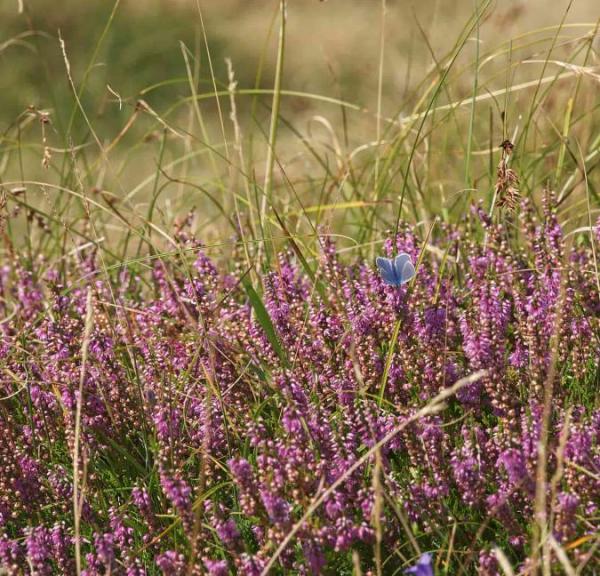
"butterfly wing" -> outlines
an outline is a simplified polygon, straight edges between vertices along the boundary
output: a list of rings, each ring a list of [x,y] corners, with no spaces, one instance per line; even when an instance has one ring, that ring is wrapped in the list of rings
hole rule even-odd
[[[377,257],[376,262],[377,267],[382,278],[386,284],[393,285],[399,285],[399,277],[397,277],[395,270],[394,263],[391,259],[383,257]]]
[[[400,284],[406,283],[412,279],[415,275],[416,271],[414,266],[409,259],[403,266],[400,276]]]
[[[410,258],[409,254],[405,253],[400,253],[394,258],[393,264],[396,280],[397,278],[397,285],[401,285],[403,283],[402,278],[402,274],[404,267],[406,263],[410,263]]]
[[[400,253],[394,260],[393,264],[394,268],[395,276],[397,280],[397,285],[401,285],[407,282],[414,277],[415,273],[415,269],[412,263],[410,255],[406,253]]]

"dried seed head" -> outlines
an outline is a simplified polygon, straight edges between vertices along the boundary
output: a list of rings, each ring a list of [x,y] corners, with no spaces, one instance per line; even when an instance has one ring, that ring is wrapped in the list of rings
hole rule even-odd
[[[507,160],[515,148],[510,140],[504,140],[500,146],[502,149],[502,155],[497,170],[497,180],[495,186],[495,190],[498,206],[512,212],[517,208],[521,197],[518,186],[519,184],[519,178],[515,171],[507,166]]]

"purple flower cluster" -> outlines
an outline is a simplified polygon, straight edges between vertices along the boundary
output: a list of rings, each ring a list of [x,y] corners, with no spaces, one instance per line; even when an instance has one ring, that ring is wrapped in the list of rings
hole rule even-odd
[[[594,256],[589,243],[566,241],[550,202],[541,218],[524,202],[517,243],[513,230],[491,222],[477,207],[462,239],[450,225],[431,242],[411,285],[387,286],[371,263],[345,264],[325,238],[314,278],[290,253],[281,255],[268,275],[251,278],[264,306],[258,308],[236,275],[221,273],[193,239],[180,232],[181,256],[153,261],[150,273],[130,267],[111,277],[92,254],[52,271],[45,262],[16,260],[0,272],[0,379],[0,567],[10,574],[66,574],[74,571],[72,454],[77,435],[76,406],[81,403],[80,451],[81,545],[84,574],[260,574],[293,526],[298,529],[274,565],[280,573],[314,574],[352,569],[352,551],[358,551],[364,570],[373,569],[373,546],[379,541],[390,566],[400,574],[422,550],[447,546],[450,532],[462,566],[485,575],[499,573],[491,548],[502,543],[514,563],[526,562],[535,514],[539,444],[543,430],[543,394],[552,387],[545,491],[550,528],[557,541],[566,544],[593,531],[600,507],[600,412],[594,404],[599,375],[600,300],[596,284]],[[483,368],[484,378],[460,390],[442,411],[403,425],[428,400],[463,377]],[[423,244],[407,226],[384,247],[388,257],[403,250],[416,262]],[[88,288],[93,290],[93,326],[85,371],[81,363]],[[362,467],[347,472],[367,450],[401,424],[402,430]],[[314,500],[339,479],[343,480],[300,526],[295,526]],[[410,573],[433,574],[432,556],[424,555]],[[568,552],[575,557],[586,552],[584,543]],[[181,255],[194,252],[198,257],[190,265]]]

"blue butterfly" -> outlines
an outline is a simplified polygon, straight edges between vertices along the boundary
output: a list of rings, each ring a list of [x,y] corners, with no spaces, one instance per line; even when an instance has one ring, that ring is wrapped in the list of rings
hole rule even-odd
[[[386,284],[394,286],[399,286],[404,284],[414,277],[416,272],[410,257],[407,253],[402,253],[393,258],[378,257],[376,260],[377,267],[382,278]]]

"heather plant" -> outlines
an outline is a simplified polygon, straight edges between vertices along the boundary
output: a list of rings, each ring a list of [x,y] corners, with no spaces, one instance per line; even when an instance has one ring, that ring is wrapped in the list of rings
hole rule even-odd
[[[456,42],[439,55],[415,11],[414,20],[432,64],[405,91],[401,103],[385,89],[386,27],[395,25],[396,6],[379,3],[378,84],[375,111],[348,98],[308,92],[285,74],[290,24],[301,9],[281,0],[272,20],[253,88],[228,59],[222,71],[215,62],[208,11],[197,2],[198,39],[180,42],[183,76],[159,81],[126,95],[110,58],[113,29],[125,26],[116,0],[83,71],[68,28],[46,35],[35,28],[30,2],[17,3],[28,29],[0,45],[0,54],[23,46],[54,71],[41,43],[51,38],[65,85],[9,121],[0,140],[0,574],[102,576],[321,574],[511,575],[596,574],[600,541],[600,305],[598,183],[597,23],[570,22],[571,2],[557,24],[489,45],[507,16],[487,0],[476,4]],[[272,48],[276,58],[266,74],[266,53]],[[272,75],[273,89],[263,89],[263,74]],[[171,104],[168,90],[184,85]],[[99,96],[105,78],[109,96]],[[526,76],[535,64],[541,74]]]
[[[403,250],[420,263],[413,283],[400,287],[387,285],[371,262],[345,264],[325,237],[317,271],[318,292],[292,253],[279,254],[277,270],[266,274],[263,300],[252,300],[241,278],[218,267],[195,238],[181,229],[178,239],[181,255],[195,254],[185,273],[161,259],[147,273],[121,268],[106,276],[92,250],[83,249],[60,271],[39,261],[29,270],[17,255],[2,271],[1,296],[8,322],[2,324],[3,379],[2,564],[17,573],[29,567],[43,575],[73,564],[70,525],[73,484],[70,454],[79,433],[79,502],[85,575],[113,572],[183,574],[189,569],[215,574],[263,572],[275,550],[317,495],[342,478],[278,556],[277,570],[307,573],[344,569],[344,553],[354,548],[368,567],[372,546],[381,547],[385,573],[405,567],[422,551],[447,547],[448,526],[453,526],[455,554],[467,545],[470,557],[448,558],[453,571],[479,566],[480,573],[496,573],[488,552],[501,543],[514,562],[522,562],[533,552],[528,539],[536,520],[540,436],[547,425],[543,515],[551,522],[552,537],[563,547],[594,532],[589,519],[597,514],[600,417],[597,406],[572,395],[571,380],[593,393],[598,377],[599,302],[591,246],[568,247],[549,198],[541,220],[525,202],[520,216],[527,225],[527,239],[518,251],[510,248],[510,232],[474,206],[474,232],[457,242],[457,227],[447,226],[423,245],[408,225],[385,244],[388,255]],[[410,416],[441,391],[477,370],[482,376],[459,390],[443,409],[412,422]],[[551,387],[551,413],[544,423],[544,392]],[[396,427],[399,432],[375,451],[369,450]],[[479,226],[488,234],[485,248],[477,239]],[[586,547],[576,547],[573,558],[585,557]],[[347,473],[363,454],[369,455],[359,467]],[[82,279],[69,287],[63,279],[70,276]],[[82,341],[88,350],[84,365]]]

